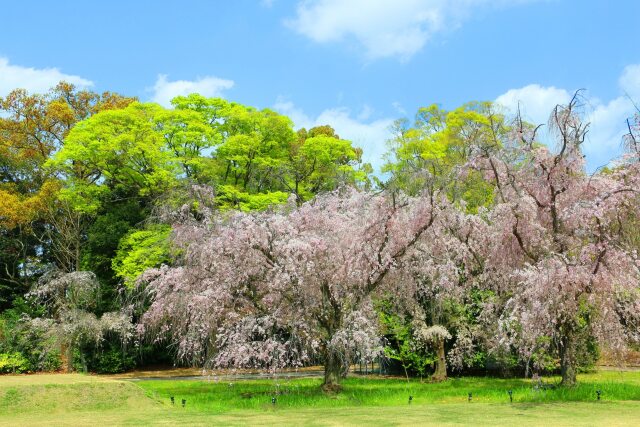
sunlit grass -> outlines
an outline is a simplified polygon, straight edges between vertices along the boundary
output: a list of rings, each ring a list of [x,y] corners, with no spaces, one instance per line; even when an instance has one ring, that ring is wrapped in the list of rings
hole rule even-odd
[[[233,409],[265,409],[273,406],[271,398],[276,397],[275,406],[285,408],[334,407],[357,406],[393,406],[409,404],[409,396],[413,396],[410,404],[451,403],[469,403],[469,393],[473,394],[470,403],[510,403],[508,391],[512,390],[513,403],[574,402],[597,400],[596,390],[601,390],[601,401],[640,400],[640,372],[604,372],[580,375],[578,386],[571,388],[558,387],[559,378],[544,378],[544,388],[536,388],[531,380],[476,377],[453,378],[443,383],[430,383],[411,380],[355,377],[344,379],[342,392],[336,395],[327,395],[320,390],[321,379],[281,379],[227,382],[182,380],[153,380],[137,382],[153,398],[166,404],[170,403],[170,397],[174,396],[177,405],[181,404],[182,399],[186,399],[188,407],[198,411],[221,412]]]
[[[636,425],[640,415],[640,372],[602,372],[579,376],[580,385],[572,389],[557,388],[535,391],[530,381],[479,377],[454,379],[438,384],[422,383],[418,380],[407,382],[399,379],[363,378],[348,378],[344,383],[344,391],[332,397],[320,392],[320,379],[236,381],[229,387],[228,382],[173,380],[122,381],[87,375],[54,375],[0,376],[0,426],[53,425],[77,426],[82,425],[283,425],[327,426],[360,425],[494,425],[498,424],[523,426],[547,424],[556,426],[593,425]],[[514,390],[514,404],[509,403],[507,390]],[[602,389],[602,400],[597,402],[595,392]],[[557,377],[544,380],[549,384],[557,382]],[[473,392],[472,402],[468,402],[468,392]],[[169,396],[175,396],[175,405],[171,405]],[[275,406],[270,401],[274,395],[277,400]],[[412,404],[408,403],[408,395],[413,395]],[[186,399],[186,407],[182,408],[181,399]]]

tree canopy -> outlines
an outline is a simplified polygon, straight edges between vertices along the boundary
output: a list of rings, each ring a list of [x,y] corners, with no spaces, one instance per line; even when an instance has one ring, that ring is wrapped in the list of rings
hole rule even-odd
[[[582,147],[589,125],[582,120],[580,94],[552,111],[548,126],[557,148],[539,143],[538,127],[506,113],[490,102],[471,102],[449,111],[435,105],[419,109],[413,122],[396,120],[380,174],[362,161],[363,150],[339,136],[330,124],[299,130],[289,118],[277,112],[195,94],[176,97],[169,108],[108,92],[98,94],[61,83],[46,94],[29,94],[19,88],[0,100],[0,353],[22,354],[32,369],[78,368],[112,373],[145,361],[270,369],[323,363],[325,389],[336,390],[351,364],[385,357],[398,363],[404,372],[443,381],[450,372],[490,371],[497,365],[502,373],[561,372],[563,385],[575,384],[577,369],[596,360],[600,349],[616,356],[640,346],[640,233],[640,114],[629,118],[625,157],[592,174],[586,173]]]

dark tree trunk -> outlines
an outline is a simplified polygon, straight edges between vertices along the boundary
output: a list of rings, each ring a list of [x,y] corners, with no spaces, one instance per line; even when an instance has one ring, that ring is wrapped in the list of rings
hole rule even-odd
[[[437,352],[437,358],[435,362],[435,371],[432,376],[432,380],[438,382],[447,380],[447,370],[445,352],[444,339],[438,338],[436,342]]]
[[[330,350],[327,350],[324,363],[325,374],[324,377],[323,390],[327,392],[335,392],[339,391],[341,387],[339,383],[343,370],[343,366],[342,361],[338,354]]]
[[[576,377],[576,367],[577,363],[576,352],[576,339],[574,331],[570,328],[565,334],[561,341],[562,346],[561,349],[561,385],[570,387],[575,386],[577,382]]]
[[[321,288],[322,294],[322,306],[320,322],[326,332],[326,342],[324,350],[324,367],[325,371],[324,382],[322,387],[325,392],[338,392],[340,389],[339,381],[343,370],[343,361],[338,352],[330,347],[330,343],[335,331],[340,330],[342,317],[340,304],[335,299],[332,294],[328,283],[323,283]]]

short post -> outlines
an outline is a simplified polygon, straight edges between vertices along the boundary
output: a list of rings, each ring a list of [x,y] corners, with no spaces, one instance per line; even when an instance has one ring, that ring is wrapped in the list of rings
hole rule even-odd
[[[175,404],[175,400],[174,396],[171,396],[170,398],[172,406],[173,405]]]
[[[413,399],[413,397],[411,394],[409,397],[408,403],[411,404]]]
[[[274,405],[275,407],[277,400],[275,396],[274,395],[271,400],[273,406]]]
[[[509,397],[510,399],[510,403],[513,403],[513,390],[508,390]]]
[[[182,407],[184,408],[186,405],[186,399],[182,399]]]
[[[468,394],[468,402],[471,402],[472,400],[472,394],[470,391]]]
[[[596,390],[597,398],[598,401],[602,400],[601,399],[601,390]]]

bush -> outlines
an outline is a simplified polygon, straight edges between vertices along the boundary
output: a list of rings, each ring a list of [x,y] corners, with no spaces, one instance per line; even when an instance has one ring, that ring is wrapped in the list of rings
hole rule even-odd
[[[595,366],[601,355],[597,340],[593,336],[589,335],[586,338],[580,341],[577,349],[576,356],[578,363],[578,372],[582,373],[595,371]]]
[[[10,354],[17,353],[27,360],[28,366],[28,371],[54,371],[59,370],[61,366],[60,353],[54,341],[46,332],[44,329],[37,327],[25,316],[16,309],[10,309],[0,314],[0,353],[5,353]]]
[[[119,342],[110,340],[105,340],[99,348],[83,348],[83,362],[86,361],[85,369],[101,374],[111,374],[124,372],[133,369],[136,365],[136,360],[133,347],[123,348]]]
[[[0,373],[23,373],[29,371],[29,362],[22,354],[17,352],[11,353],[0,353]]]
[[[40,358],[36,366],[39,370],[47,372],[58,371],[62,369],[62,362],[60,352],[57,350],[51,350],[40,354]]]

